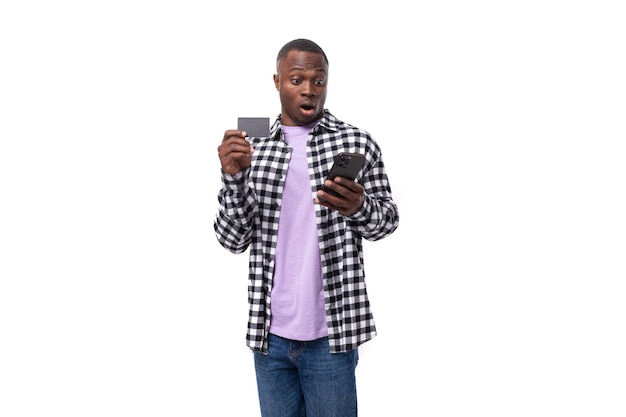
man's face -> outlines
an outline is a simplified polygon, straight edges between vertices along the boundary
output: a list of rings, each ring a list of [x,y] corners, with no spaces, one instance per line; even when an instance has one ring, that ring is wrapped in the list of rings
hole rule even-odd
[[[278,62],[278,74],[274,75],[274,81],[279,94],[282,108],[281,117],[282,124],[288,126],[307,125],[321,118],[323,114],[327,89],[328,67],[323,55],[308,52],[291,50],[286,57]]]

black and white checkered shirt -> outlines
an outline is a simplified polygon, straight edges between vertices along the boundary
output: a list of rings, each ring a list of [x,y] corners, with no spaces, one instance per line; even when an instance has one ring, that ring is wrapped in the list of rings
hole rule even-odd
[[[364,204],[358,212],[348,217],[318,204],[316,210],[330,348],[332,353],[349,351],[374,337],[376,330],[366,290],[363,260],[362,239],[377,240],[388,236],[397,228],[399,221],[398,209],[392,198],[391,190],[378,145],[368,133],[339,120],[326,110],[323,117],[310,133],[307,152],[311,189],[311,199],[315,198],[338,152],[356,152],[365,154],[366,160],[364,168],[356,179],[365,189]],[[253,351],[266,352],[271,316],[271,295],[275,262],[275,252],[282,193],[291,153],[289,145],[285,142],[279,117],[272,126],[269,138],[250,138],[254,150],[251,167],[234,175],[222,173],[222,187],[218,194],[219,208],[214,224],[217,239],[222,246],[234,253],[243,253],[249,246],[249,315],[247,344]]]

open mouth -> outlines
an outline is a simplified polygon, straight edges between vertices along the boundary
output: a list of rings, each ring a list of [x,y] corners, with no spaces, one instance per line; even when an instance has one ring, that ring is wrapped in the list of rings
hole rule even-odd
[[[310,115],[314,113],[315,109],[315,105],[311,103],[304,103],[300,105],[300,107],[305,115]]]

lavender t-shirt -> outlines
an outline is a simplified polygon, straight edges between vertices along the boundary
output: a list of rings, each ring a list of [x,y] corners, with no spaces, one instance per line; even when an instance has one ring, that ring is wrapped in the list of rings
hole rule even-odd
[[[315,124],[307,126],[283,126],[285,139],[291,148],[291,155],[283,191],[276,250],[275,267],[271,297],[271,315],[270,332],[276,335],[294,340],[305,341],[314,340],[328,335],[325,312],[324,294],[314,201],[310,183],[307,159],[307,145],[308,135]]]

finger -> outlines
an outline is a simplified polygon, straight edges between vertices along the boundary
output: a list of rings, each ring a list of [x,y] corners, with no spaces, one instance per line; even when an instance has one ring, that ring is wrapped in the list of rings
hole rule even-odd
[[[334,178],[334,182],[347,189],[353,192],[357,192],[357,194],[362,186],[355,181],[342,177],[339,176]]]
[[[245,138],[247,134],[247,132],[239,130],[226,130],[222,141],[224,142],[225,141],[233,138],[237,138],[245,140]]]
[[[317,198],[315,200],[316,203],[324,206],[330,209],[338,212],[344,215],[349,215],[355,212],[354,208],[346,203],[344,199],[338,199],[339,203],[334,203],[329,199],[331,198],[335,199],[337,198],[332,196],[327,199]]]
[[[338,182],[339,177],[334,178],[336,179],[331,180],[327,180],[324,182],[324,186],[334,191],[339,194],[342,198],[345,198],[347,193],[351,191],[351,190],[346,187]],[[343,182],[347,181],[344,178]]]
[[[252,154],[254,151],[253,146],[243,139],[239,138],[232,137],[222,142],[218,147],[218,152],[220,156],[225,156],[234,153]]]
[[[342,207],[346,203],[346,199],[342,197],[338,197],[326,192],[320,189],[317,194],[319,200],[320,200],[321,204],[327,206],[327,207],[336,209],[338,207]]]

